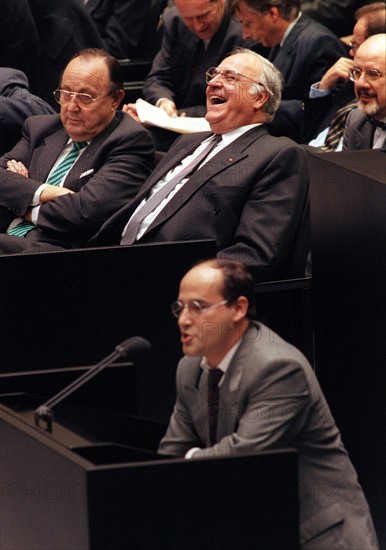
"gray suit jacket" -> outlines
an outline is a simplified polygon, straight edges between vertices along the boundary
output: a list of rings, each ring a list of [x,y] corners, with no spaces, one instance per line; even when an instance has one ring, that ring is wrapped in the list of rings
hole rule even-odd
[[[67,194],[41,205],[39,214],[37,227],[27,234],[23,241],[45,242],[66,248],[83,246],[88,239],[97,231],[104,221],[133,197],[145,179],[153,165],[153,148],[151,140],[145,129],[125,113],[118,112],[108,127],[100,134],[94,138],[68,173],[63,185],[74,191],[74,194]],[[11,151],[0,158],[0,231],[5,231],[12,219],[25,214],[37,189],[46,179],[51,169],[69,138],[61,122],[59,115],[30,116],[24,125],[22,138]],[[30,170],[28,179],[5,169],[9,159],[15,159],[22,162]]]
[[[264,125],[248,131],[218,153],[191,176],[189,180],[174,196],[156,218],[138,242],[142,243],[202,239],[215,239],[219,256],[246,262],[252,270],[256,281],[304,276],[305,264],[309,246],[310,229],[309,224],[308,175],[306,154],[301,147],[286,138],[271,137]],[[133,212],[154,186],[169,170],[194,151],[209,133],[198,133],[182,136],[162,159],[135,198],[107,221],[89,244],[100,246],[119,244],[122,231]]]
[[[366,116],[358,107],[350,113],[347,118],[343,138],[343,150],[372,149],[375,130],[375,128],[371,123],[367,121]],[[386,148],[386,137],[382,147]]]
[[[167,431],[159,446],[159,452],[166,455],[183,456],[191,447],[200,447],[194,458],[241,454],[290,447],[297,449],[299,454],[300,529],[302,543],[307,549],[330,550],[358,548],[374,549],[378,548],[375,534],[367,503],[328,406],[312,369],[305,357],[296,349],[260,323],[253,322],[248,329],[220,385],[220,405],[218,418],[217,443],[211,447],[209,442],[207,412],[207,373],[200,368],[200,357],[185,357],[180,361],[177,371],[177,398]]]

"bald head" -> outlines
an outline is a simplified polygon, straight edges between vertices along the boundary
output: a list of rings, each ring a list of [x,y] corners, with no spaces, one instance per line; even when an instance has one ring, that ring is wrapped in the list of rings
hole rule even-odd
[[[359,108],[367,115],[372,116],[379,120],[383,119],[386,115],[386,33],[370,36],[357,50],[354,60],[354,70],[357,69],[355,79],[355,92],[359,102]]]

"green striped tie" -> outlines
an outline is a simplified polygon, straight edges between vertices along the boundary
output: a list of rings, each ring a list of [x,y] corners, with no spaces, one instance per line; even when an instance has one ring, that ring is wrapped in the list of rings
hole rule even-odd
[[[81,149],[87,146],[87,142],[74,142],[72,149],[57,167],[53,170],[46,183],[52,185],[59,185],[65,176],[69,171],[75,162]],[[31,229],[35,228],[34,224],[24,220],[7,232],[7,234],[20,237],[24,237]]]

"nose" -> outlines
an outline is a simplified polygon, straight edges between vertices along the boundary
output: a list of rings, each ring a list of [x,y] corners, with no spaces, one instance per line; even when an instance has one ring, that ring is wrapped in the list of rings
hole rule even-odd
[[[67,106],[70,109],[75,109],[75,110],[79,109],[79,105],[77,101],[76,96],[72,94],[71,96],[70,94],[70,99]]]
[[[186,326],[186,325],[191,323],[191,320],[190,309],[185,305],[182,310],[178,318],[178,323],[179,327],[181,327]]]

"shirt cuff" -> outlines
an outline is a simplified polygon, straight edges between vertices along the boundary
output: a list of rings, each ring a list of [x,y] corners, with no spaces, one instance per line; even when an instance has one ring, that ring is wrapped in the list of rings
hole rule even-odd
[[[33,224],[37,225],[37,221],[40,209],[40,205],[36,206],[31,209],[31,220]]]
[[[161,98],[160,98],[156,101],[155,106],[158,107],[159,107],[161,102],[165,100],[168,100],[168,98],[163,98],[165,97]]]
[[[30,204],[30,206],[32,206],[33,207],[38,205],[41,204],[40,197],[41,192],[42,194],[43,189],[47,187],[48,184],[44,183],[45,184],[41,184],[36,191]]]
[[[325,97],[331,94],[331,90],[329,89],[323,90],[319,89],[319,82],[312,84],[309,91],[309,98],[313,99],[314,98],[318,98]]]
[[[195,448],[192,448],[186,453],[184,458],[187,459],[191,459],[196,452],[200,450],[201,449],[197,447],[193,447]]]

